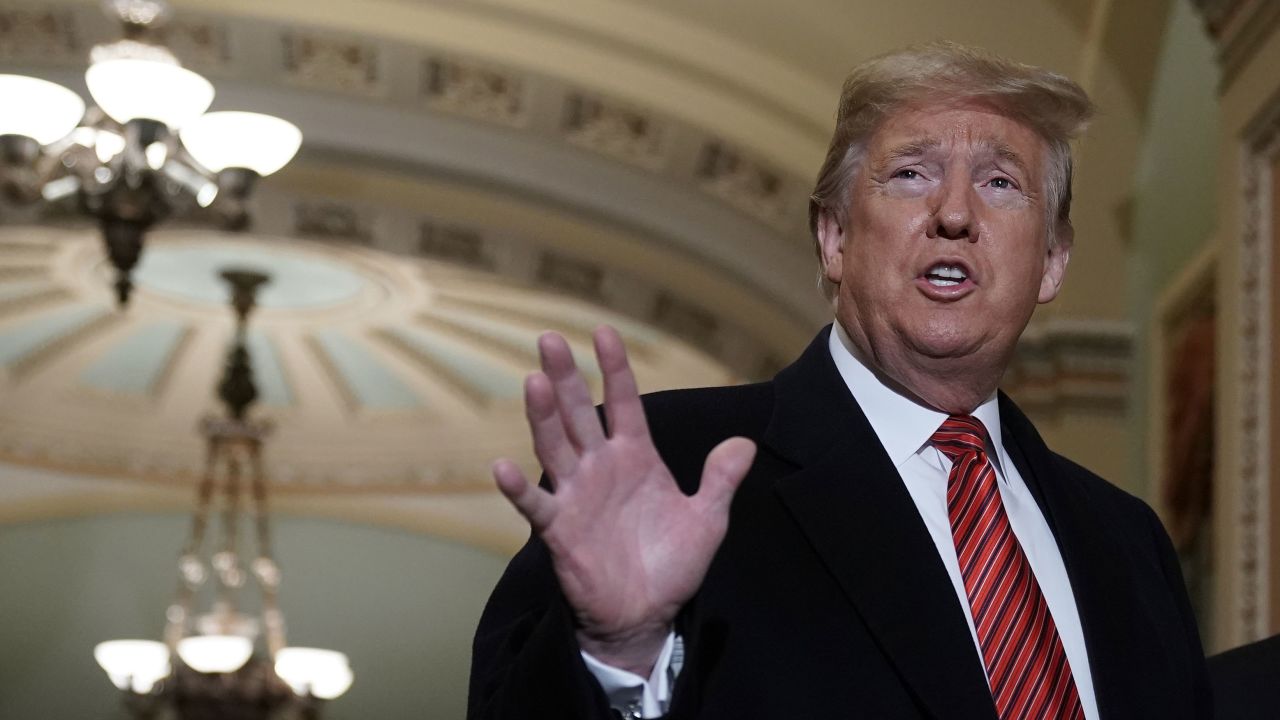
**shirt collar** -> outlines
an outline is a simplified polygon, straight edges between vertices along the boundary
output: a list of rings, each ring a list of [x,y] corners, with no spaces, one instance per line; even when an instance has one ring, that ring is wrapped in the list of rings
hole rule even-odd
[[[889,385],[858,358],[852,342],[840,324],[836,322],[830,335],[829,348],[838,371],[897,469],[926,445],[948,415],[904,395]],[[972,414],[980,420],[986,428],[995,453],[991,457],[999,458],[1002,446],[1000,418],[996,393],[993,392]]]

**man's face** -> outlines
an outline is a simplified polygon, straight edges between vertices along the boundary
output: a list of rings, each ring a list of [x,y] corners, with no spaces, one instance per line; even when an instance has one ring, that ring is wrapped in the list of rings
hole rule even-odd
[[[934,406],[955,403],[931,400],[931,392],[916,386],[941,373],[959,379],[992,376],[983,393],[992,392],[1036,304],[1054,299],[1065,272],[1071,238],[1067,228],[1055,249],[1047,245],[1046,143],[1030,128],[982,105],[952,105],[913,107],[891,115],[871,137],[852,183],[846,227],[825,215],[819,226],[827,279],[838,284],[836,315],[868,361]]]

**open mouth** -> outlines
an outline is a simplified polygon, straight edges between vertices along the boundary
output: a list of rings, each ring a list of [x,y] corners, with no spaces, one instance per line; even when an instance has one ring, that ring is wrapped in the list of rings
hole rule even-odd
[[[961,285],[968,279],[969,273],[962,265],[954,264],[937,264],[927,270],[924,275],[924,279],[931,285],[943,288]]]

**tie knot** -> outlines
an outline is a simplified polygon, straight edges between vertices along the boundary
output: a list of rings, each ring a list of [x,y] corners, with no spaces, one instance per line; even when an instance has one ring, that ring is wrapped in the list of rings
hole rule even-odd
[[[953,415],[948,417],[931,438],[931,443],[954,462],[957,458],[967,453],[981,454],[985,452],[987,432],[980,420],[970,415]]]

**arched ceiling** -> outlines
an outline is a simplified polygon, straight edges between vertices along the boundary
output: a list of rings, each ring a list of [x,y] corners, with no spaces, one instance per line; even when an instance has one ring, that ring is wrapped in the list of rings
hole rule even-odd
[[[889,2],[726,0],[185,0],[177,3],[168,43],[189,66],[208,76],[219,90],[214,109],[252,109],[288,117],[304,129],[304,150],[287,170],[259,184],[253,235],[234,238],[180,227],[157,234],[151,248],[171,251],[125,316],[114,313],[95,275],[93,234],[64,215],[5,209],[0,221],[0,356],[11,358],[0,380],[0,457],[12,465],[10,495],[38,488],[76,488],[23,505],[33,512],[83,512],[114,503],[184,502],[151,480],[186,478],[199,453],[192,423],[206,410],[229,321],[221,308],[162,288],[194,255],[259,249],[281,264],[328,274],[334,295],[319,308],[266,308],[255,321],[277,351],[289,402],[270,406],[281,426],[272,448],[288,508],[401,524],[505,548],[524,536],[518,520],[487,487],[485,462],[500,453],[530,460],[510,386],[530,364],[529,349],[537,327],[561,327],[582,343],[584,328],[601,319],[624,325],[639,345],[646,389],[768,376],[829,317],[814,288],[812,251],[805,226],[806,195],[826,145],[839,84],[848,68],[871,55],[909,43],[943,37],[981,46],[1077,77],[1104,110],[1079,152],[1076,274],[1109,291],[1067,293],[1050,315],[1079,323],[1116,320],[1124,283],[1126,184],[1143,130],[1146,91],[1169,0],[974,0],[961,7],[939,0]],[[0,69],[46,76],[85,92],[81,77],[88,48],[117,32],[88,0],[60,0],[0,6]],[[151,501],[120,490],[111,503],[85,489],[98,477],[143,479]],[[55,459],[47,451],[56,436],[96,460]],[[315,446],[350,459],[350,477],[336,464],[305,456]],[[374,408],[364,401],[410,395],[422,406]],[[374,389],[369,374],[401,381],[399,390]],[[333,500],[338,487],[363,488],[356,499]],[[88,448],[122,448],[110,462]],[[66,474],[62,484],[46,482],[50,468]]]

